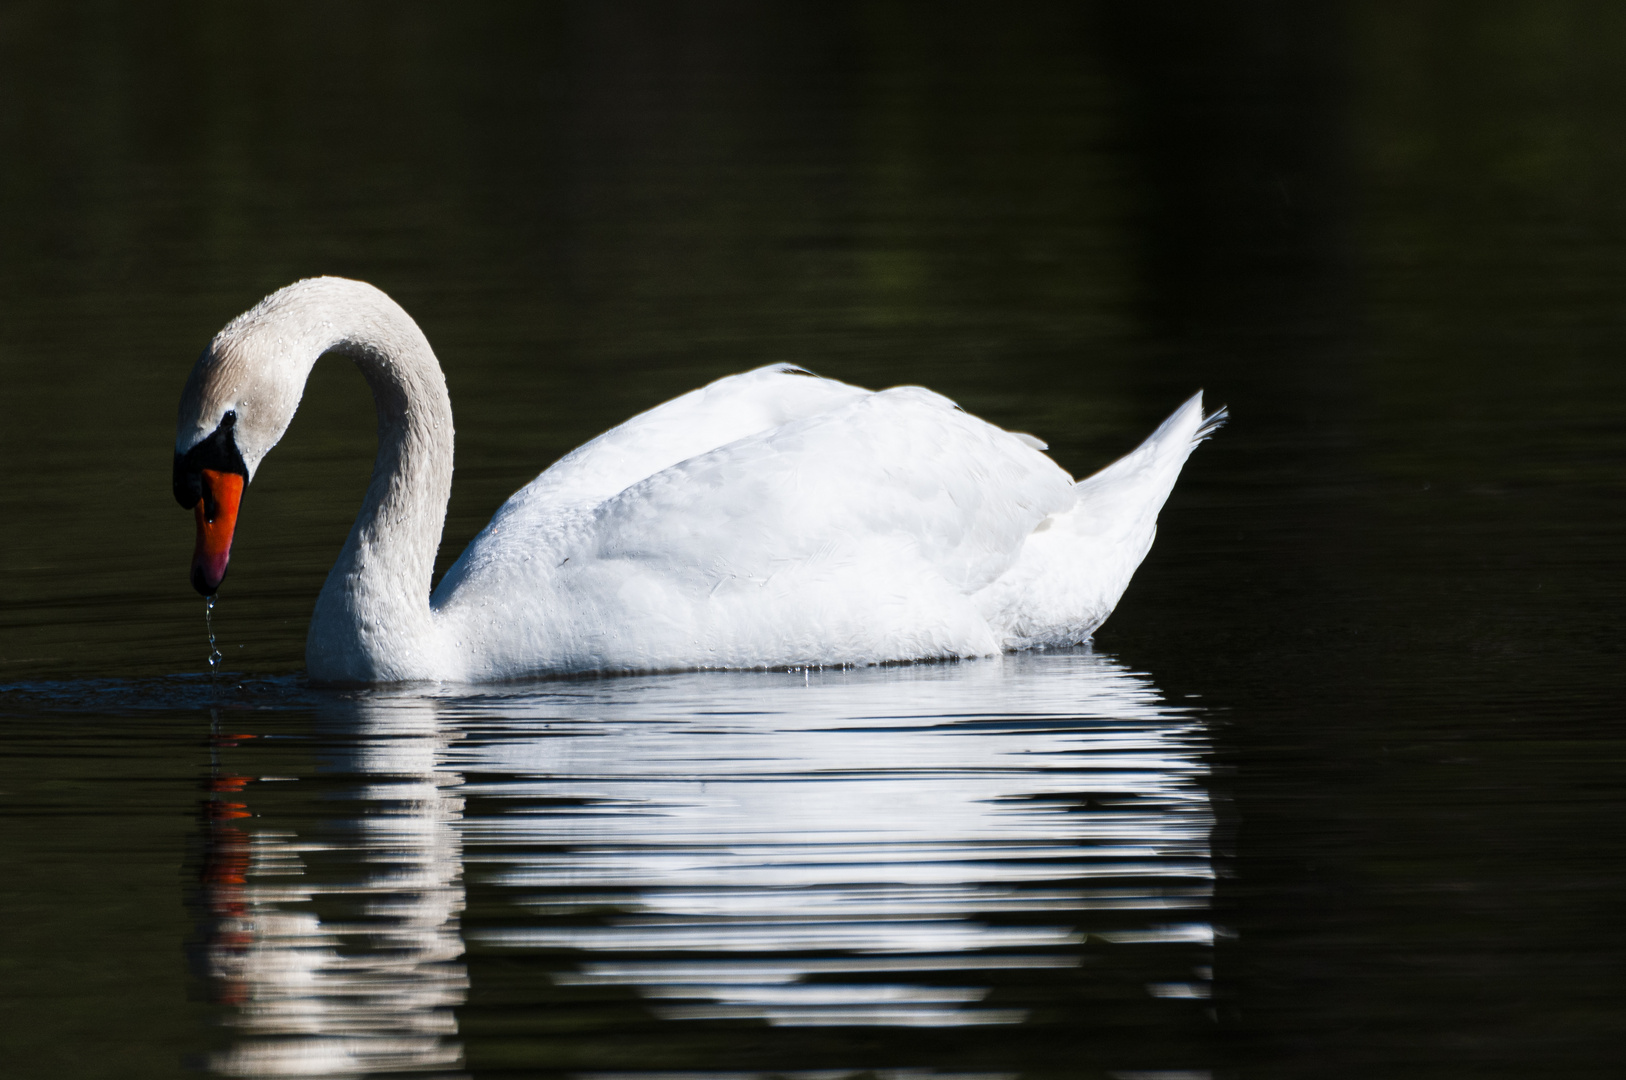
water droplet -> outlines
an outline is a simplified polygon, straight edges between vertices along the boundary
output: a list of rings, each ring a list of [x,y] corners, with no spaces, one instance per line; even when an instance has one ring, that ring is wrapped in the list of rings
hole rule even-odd
[[[212,624],[212,615],[215,605],[216,596],[211,595],[206,598],[206,623],[207,637],[210,650],[207,658],[212,682],[218,678],[219,666],[223,660],[223,656],[217,647],[216,636]]]

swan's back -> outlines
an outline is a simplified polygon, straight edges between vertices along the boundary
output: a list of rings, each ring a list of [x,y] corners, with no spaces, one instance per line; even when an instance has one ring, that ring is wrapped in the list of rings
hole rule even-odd
[[[448,661],[457,678],[486,679],[547,672],[818,665],[982,655],[1021,645],[1083,640],[1106,615],[1149,545],[1155,517],[1202,423],[1200,399],[1193,399],[1136,453],[1078,485],[1027,437],[1007,432],[967,414],[939,394],[911,386],[874,393],[779,366],[730,377],[642,414],[566,456],[513,497],[469,547],[436,590],[435,606],[459,655]]]
[[[595,506],[661,470],[750,435],[829,410],[867,396],[869,391],[812,375],[790,364],[777,364],[719,380],[641,413],[567,454],[518,492],[499,510],[494,522],[509,514],[548,513],[560,506]]]
[[[1074,503],[1071,478],[1027,441],[966,414],[940,395],[915,387],[874,393],[780,368],[733,376],[635,418],[564,458],[510,500],[448,574],[435,596],[446,617],[467,627],[467,640],[482,642],[478,676],[527,665],[544,654],[551,670],[828,664],[988,653],[1000,646],[971,598],[1013,566],[1035,525]]]
[[[1071,481],[1059,467],[1018,438],[968,415],[941,396],[915,386],[865,395],[842,406],[760,432],[662,470],[601,504],[586,535],[595,559],[628,561],[707,589],[709,594],[747,581],[765,585],[789,569],[829,563],[827,588],[846,578],[865,577],[864,594],[881,597],[898,589],[864,560],[889,550],[903,552],[958,594],[970,596],[1011,567],[1025,538],[1044,517],[1072,505]]]

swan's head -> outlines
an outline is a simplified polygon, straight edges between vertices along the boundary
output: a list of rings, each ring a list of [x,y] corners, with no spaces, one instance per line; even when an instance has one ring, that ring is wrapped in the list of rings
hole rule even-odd
[[[231,322],[213,339],[192,368],[180,401],[173,470],[173,493],[180,504],[196,514],[197,538],[190,576],[194,588],[206,597],[216,593],[225,575],[241,496],[263,458],[285,433],[298,406],[309,364],[299,365],[296,359],[301,350],[293,345],[300,328],[285,317],[284,289]]]

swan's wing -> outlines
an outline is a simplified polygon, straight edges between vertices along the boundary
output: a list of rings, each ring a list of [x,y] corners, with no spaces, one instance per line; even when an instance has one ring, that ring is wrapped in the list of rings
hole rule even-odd
[[[845,405],[769,428],[672,464],[587,510],[569,509],[546,519],[512,515],[492,523],[443,582],[436,601],[460,640],[482,642],[469,677],[504,677],[540,670],[596,670],[855,662],[982,654],[1000,648],[973,595],[1011,567],[1038,521],[1069,508],[1075,497],[1068,475],[1027,442],[960,411],[947,399],[916,387],[856,396]]]
[[[1013,565],[1025,538],[1043,518],[1073,505],[1072,482],[1064,471],[1022,439],[965,413],[944,397],[921,388],[903,387],[857,398],[839,408],[788,422],[665,468],[600,505],[584,538],[590,558],[688,583],[708,593],[729,582],[763,582],[791,566],[859,554],[878,544],[906,551],[960,594],[975,593]]]
[[[756,433],[835,408],[869,395],[869,391],[812,375],[790,364],[777,364],[718,380],[635,416],[566,455],[513,496],[497,514],[525,514],[535,507],[594,506],[661,470]]]
[[[505,566],[557,548],[568,529],[606,500],[663,469],[790,420],[812,416],[868,396],[870,391],[811,375],[790,364],[777,364],[724,378],[637,415],[564,456],[510,498],[456,560],[436,588],[432,603],[440,607],[471,577],[501,576]]]

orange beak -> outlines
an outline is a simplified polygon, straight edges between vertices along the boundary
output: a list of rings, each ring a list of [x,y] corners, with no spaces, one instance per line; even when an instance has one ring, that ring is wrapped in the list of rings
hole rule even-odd
[[[203,469],[201,473],[202,497],[194,507],[197,524],[197,539],[191,570],[191,582],[199,593],[209,597],[217,591],[225,575],[245,479],[237,473]]]

